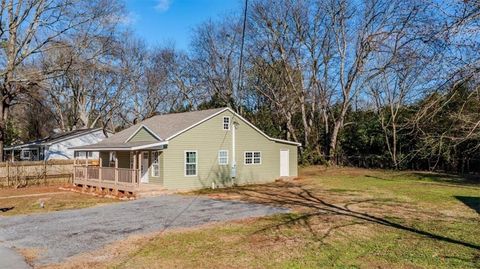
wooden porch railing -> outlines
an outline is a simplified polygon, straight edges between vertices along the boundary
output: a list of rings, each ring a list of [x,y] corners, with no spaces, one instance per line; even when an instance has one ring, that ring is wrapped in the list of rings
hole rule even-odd
[[[74,183],[79,183],[79,181],[87,181],[92,182],[92,184],[96,182],[101,183],[107,183],[117,185],[121,185],[138,186],[139,182],[138,169],[119,168],[109,167],[87,166],[74,166]]]

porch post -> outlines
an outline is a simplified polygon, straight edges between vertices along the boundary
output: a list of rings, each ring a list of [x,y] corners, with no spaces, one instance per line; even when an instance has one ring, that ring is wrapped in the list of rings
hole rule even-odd
[[[141,153],[142,152],[138,151],[137,150],[136,155],[138,166],[138,170],[137,168],[136,175],[137,183],[139,186],[140,182],[140,177],[141,177],[140,173],[141,165],[141,161],[140,159]]]
[[[99,171],[99,181],[102,181],[102,159],[100,157],[100,152],[98,153],[99,155],[99,169],[98,167]]]
[[[85,171],[86,179],[90,179],[88,173],[88,154],[86,150],[85,153]]]
[[[133,156],[133,170],[132,174],[133,178],[132,179],[132,183],[136,183],[136,176],[137,172],[136,174],[137,164],[137,153],[134,151],[132,152]]]
[[[118,155],[116,151],[115,156],[115,185],[119,184],[118,183]]]

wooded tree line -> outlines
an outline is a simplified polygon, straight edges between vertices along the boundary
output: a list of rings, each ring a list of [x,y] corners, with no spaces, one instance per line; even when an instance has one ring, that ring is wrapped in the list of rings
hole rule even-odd
[[[65,0],[11,0],[1,2],[0,38],[3,48],[1,56],[3,74],[0,84],[0,146],[47,135],[54,129],[66,131],[78,128],[101,127],[117,131],[156,114],[224,106],[229,105],[269,135],[302,143],[299,152],[301,163],[337,163],[373,167],[426,169],[464,172],[480,170],[480,128],[479,55],[480,5],[479,1],[401,0],[281,0],[249,0],[244,35],[242,10],[203,23],[193,28],[190,48],[184,52],[173,45],[151,47],[129,31],[122,2],[102,0],[89,1]],[[239,69],[242,35],[244,39],[243,64]]]

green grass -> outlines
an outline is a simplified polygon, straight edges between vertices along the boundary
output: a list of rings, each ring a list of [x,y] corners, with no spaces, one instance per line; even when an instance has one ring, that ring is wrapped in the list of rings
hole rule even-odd
[[[113,268],[330,268],[480,268],[480,221],[479,212],[480,188],[457,178],[450,180],[443,175],[441,180],[435,175],[368,170],[354,169],[336,169],[324,171],[314,167],[302,169],[302,179],[293,183],[262,185],[211,191],[203,190],[202,194],[230,196],[238,199],[281,204],[292,208],[295,212],[263,218],[217,225],[210,227],[163,234],[143,243],[137,250],[108,264]]]
[[[429,177],[429,173],[404,173],[374,170],[368,171],[363,175],[352,175],[348,176],[342,175],[338,175],[323,177],[320,174],[312,178],[317,182],[314,183],[326,187],[327,190],[334,192],[366,192],[373,195],[389,197],[394,197],[401,201],[409,200],[422,203],[439,203],[443,205],[454,202],[457,202],[456,195],[479,195],[480,187],[469,183],[465,184],[459,183],[459,180],[454,180],[455,184],[443,178],[439,182],[437,173]]]

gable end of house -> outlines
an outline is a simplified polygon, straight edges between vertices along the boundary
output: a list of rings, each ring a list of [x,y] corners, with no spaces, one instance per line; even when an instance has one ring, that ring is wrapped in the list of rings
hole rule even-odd
[[[132,142],[155,142],[163,140],[156,134],[147,127],[145,125],[141,125],[125,142],[125,143]]]
[[[279,143],[293,145],[298,147],[301,146],[301,143],[280,139],[270,137],[254,125],[230,108],[227,107],[208,117],[182,130],[171,136],[166,139],[168,141],[173,139],[178,136],[207,121],[220,115],[223,115],[224,112],[227,111],[231,113],[231,118],[232,124],[235,119],[238,119],[260,134],[268,140]]]

